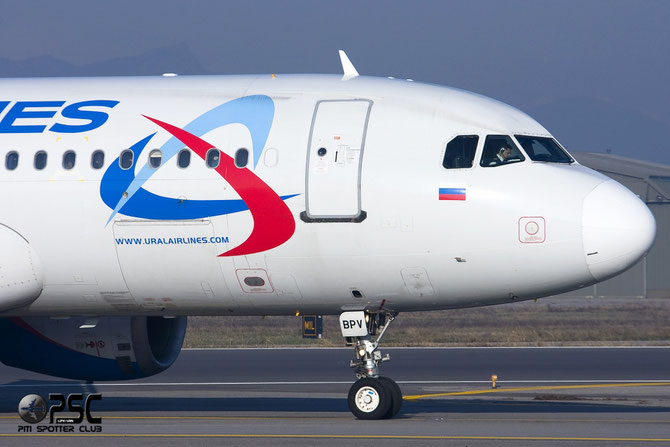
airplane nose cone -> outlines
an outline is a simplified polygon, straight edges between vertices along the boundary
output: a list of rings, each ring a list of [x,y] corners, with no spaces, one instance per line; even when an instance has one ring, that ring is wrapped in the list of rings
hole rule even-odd
[[[633,193],[615,181],[611,180],[600,184],[585,197],[583,204],[583,242],[587,264],[592,276],[599,281],[615,276],[635,264],[652,246],[656,233],[656,222],[648,207]]]

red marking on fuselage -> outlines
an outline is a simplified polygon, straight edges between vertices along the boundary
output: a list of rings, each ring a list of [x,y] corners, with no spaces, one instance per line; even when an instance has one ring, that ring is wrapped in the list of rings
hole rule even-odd
[[[236,256],[250,254],[265,251],[276,247],[287,241],[293,234],[295,230],[295,221],[288,207],[279,195],[249,169],[236,167],[233,158],[221,151],[220,163],[215,169],[235,190],[248,207],[253,219],[254,227],[248,238],[240,245],[217,256]],[[144,116],[161,127],[183,143],[204,160],[208,150],[215,147],[198,137],[180,128],[150,117]]]

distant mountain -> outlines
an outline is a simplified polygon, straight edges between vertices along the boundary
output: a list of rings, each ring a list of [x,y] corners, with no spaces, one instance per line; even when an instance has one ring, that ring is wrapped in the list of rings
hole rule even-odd
[[[596,98],[577,97],[575,98],[561,99],[538,106],[531,107],[523,110],[537,120],[555,136],[569,150],[596,152],[605,152],[609,150],[614,154],[639,159],[670,164],[670,125],[645,115],[642,111],[625,108]]]
[[[98,76],[139,75],[159,75],[166,72],[172,72],[180,74],[208,74],[205,69],[194,56],[186,44],[180,44],[172,46],[154,49],[138,55],[111,59],[80,66],[54,58],[47,55],[18,61],[0,58],[0,77]]]
[[[43,77],[50,76],[76,76],[78,72],[78,68],[67,62],[56,59],[50,56],[39,56],[18,61],[2,58],[0,58],[0,77],[34,77],[39,76]]]

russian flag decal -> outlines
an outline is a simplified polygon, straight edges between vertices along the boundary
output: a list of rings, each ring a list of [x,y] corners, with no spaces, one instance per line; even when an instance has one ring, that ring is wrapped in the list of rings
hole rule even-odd
[[[457,200],[466,201],[466,188],[457,188],[439,187],[439,200]]]

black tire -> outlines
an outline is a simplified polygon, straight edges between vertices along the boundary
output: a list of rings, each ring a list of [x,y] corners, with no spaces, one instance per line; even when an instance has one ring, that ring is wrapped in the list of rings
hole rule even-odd
[[[383,382],[377,379],[371,378],[363,378],[355,382],[350,389],[348,396],[348,405],[350,410],[358,419],[367,420],[376,420],[383,419],[392,407],[392,394],[390,388]]]
[[[387,414],[385,416],[386,420],[395,417],[399,412],[403,402],[402,392],[400,388],[395,381],[387,377],[379,377],[378,379],[389,389],[392,397],[392,403]]]

